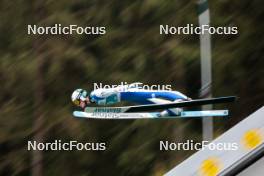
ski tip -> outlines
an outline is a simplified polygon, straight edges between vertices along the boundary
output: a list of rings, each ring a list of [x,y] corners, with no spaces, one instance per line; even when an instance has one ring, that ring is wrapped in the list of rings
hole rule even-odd
[[[75,111],[71,114],[73,114],[73,116],[78,118],[82,117],[81,113],[83,113],[79,111]]]
[[[75,110],[72,114],[75,118],[76,116],[76,112]]]

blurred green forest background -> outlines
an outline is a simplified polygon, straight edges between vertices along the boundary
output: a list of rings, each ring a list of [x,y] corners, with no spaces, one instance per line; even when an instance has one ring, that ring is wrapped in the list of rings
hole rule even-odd
[[[139,81],[145,84],[171,84],[172,88],[180,91],[193,98],[198,98],[200,86],[200,60],[199,35],[177,35],[171,36],[159,35],[159,24],[165,24],[179,26],[185,26],[189,23],[198,24],[197,9],[197,1],[191,1],[169,0],[165,1],[153,0],[77,0],[73,1],[67,0],[30,0],[26,1],[18,0],[13,1],[1,0],[0,5],[0,160],[0,175],[81,175],[85,176],[122,175],[161,175],[186,158],[194,152],[175,151],[159,152],[159,140],[166,140],[177,142],[189,139],[196,141],[201,141],[201,120],[154,120],[104,121],[76,119],[72,117],[73,106],[69,98],[73,90],[81,87],[89,90],[93,89],[93,83],[100,82],[107,84],[116,84],[123,81],[130,83]],[[224,0],[220,1],[209,1],[212,26],[238,26],[239,35],[212,35],[213,96],[237,95],[241,98],[234,104],[216,106],[220,108],[228,107],[231,111],[231,118],[221,118],[214,120],[216,137],[263,105],[264,95],[264,70],[264,25],[263,21],[264,11],[264,2],[260,0],[245,1],[235,0],[231,1]],[[55,151],[35,152],[27,151],[27,140],[37,140],[47,142],[52,142],[57,139],[64,141],[75,140],[82,142],[107,142],[107,151]],[[27,35],[27,24],[34,24],[45,26],[51,26],[57,23],[64,25],[77,24],[81,26],[106,26],[107,35]]]

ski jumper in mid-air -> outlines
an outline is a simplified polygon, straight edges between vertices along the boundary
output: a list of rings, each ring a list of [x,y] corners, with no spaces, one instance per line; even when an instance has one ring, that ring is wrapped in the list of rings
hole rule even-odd
[[[190,100],[192,100],[185,95],[177,91],[159,90],[150,90],[144,89],[138,86],[138,85],[142,83],[134,83],[134,84],[119,86],[114,88],[98,89],[94,90],[89,95],[86,90],[80,89],[75,90],[72,94],[72,100],[74,104],[84,109],[88,104],[94,103],[100,105],[109,105],[124,101],[139,104],[157,104],[173,102],[177,102]],[[181,108],[174,108],[172,109],[168,109],[161,112],[161,116],[177,115],[181,112]]]

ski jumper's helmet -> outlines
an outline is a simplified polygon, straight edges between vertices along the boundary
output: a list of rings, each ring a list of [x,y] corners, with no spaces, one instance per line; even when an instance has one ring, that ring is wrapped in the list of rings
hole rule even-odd
[[[73,103],[78,106],[80,105],[80,101],[85,101],[88,95],[87,91],[86,91],[82,89],[76,89],[72,94],[71,98]]]

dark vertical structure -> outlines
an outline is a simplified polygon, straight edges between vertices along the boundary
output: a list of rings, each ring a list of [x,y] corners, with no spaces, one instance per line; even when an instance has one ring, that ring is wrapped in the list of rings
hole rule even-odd
[[[45,88],[44,79],[44,60],[45,62],[44,53],[44,41],[43,37],[37,35],[35,39],[34,37],[33,46],[34,54],[36,58],[35,84],[34,101],[35,99],[34,110],[35,108],[34,114],[33,131],[34,137],[33,135],[33,140],[39,142],[43,142],[44,134],[43,123],[44,125],[44,109],[43,111],[44,99]],[[32,152],[32,176],[42,176],[43,174],[43,152],[39,150],[37,150]],[[43,19],[44,17],[44,13],[43,6],[44,2],[41,0],[39,0],[35,2],[33,11],[35,15],[35,21],[37,22]]]
[[[40,48],[39,43],[40,42],[36,41],[34,43],[34,48],[37,53],[38,54],[36,58],[37,60],[37,66],[35,88],[35,94],[34,92],[35,100],[35,110],[34,114],[35,120],[33,124],[34,139],[32,140],[39,142],[43,142],[44,133],[43,130],[44,112],[42,106],[44,103],[44,90],[43,69],[43,59],[44,59],[40,52]],[[33,151],[32,160],[32,176],[42,176],[43,170],[42,171],[43,165],[42,167],[43,156],[43,152],[39,150],[35,150],[37,151]]]

